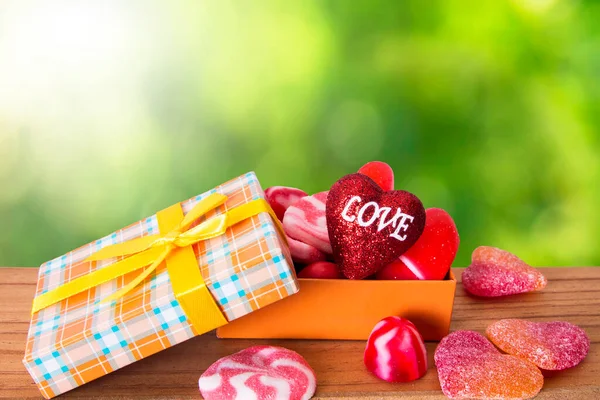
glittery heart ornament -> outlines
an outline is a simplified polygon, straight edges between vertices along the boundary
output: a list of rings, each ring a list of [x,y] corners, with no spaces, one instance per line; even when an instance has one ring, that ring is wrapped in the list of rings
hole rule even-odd
[[[544,322],[539,323],[518,319],[504,319],[494,323],[487,328],[486,333],[492,342],[502,350],[508,353],[525,359],[546,370],[561,370],[572,367],[580,363],[588,354],[590,346],[590,340],[584,330],[577,326],[564,321]]]
[[[434,358],[442,391],[448,398],[455,399],[527,399],[537,396],[543,385],[543,375],[534,364],[511,355],[505,355],[501,353],[480,333],[472,331],[456,331],[442,339],[435,352]]]
[[[373,274],[386,265],[395,260],[415,243],[423,232],[426,215],[421,201],[414,195],[405,191],[384,191],[369,177],[357,173],[345,176],[336,182],[330,189],[326,204],[326,217],[329,236],[335,260],[344,275],[350,279],[361,279]]]

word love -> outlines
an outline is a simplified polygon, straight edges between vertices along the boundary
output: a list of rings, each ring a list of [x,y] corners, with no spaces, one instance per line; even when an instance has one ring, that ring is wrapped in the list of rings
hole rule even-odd
[[[414,220],[413,216],[402,212],[401,208],[397,207],[395,215],[391,219],[387,219],[392,209],[391,207],[381,207],[376,201],[370,201],[366,203],[361,207],[356,215],[349,215],[349,210],[354,203],[361,203],[362,199],[360,196],[352,196],[341,213],[342,218],[349,222],[356,222],[359,226],[366,227],[370,226],[379,218],[377,233],[391,225],[396,229],[389,236],[400,241],[406,241],[407,234],[400,235],[400,231],[406,231]],[[372,208],[374,213],[365,221],[365,214]]]
[[[331,187],[326,200],[326,222],[334,259],[344,276],[350,279],[362,279],[372,275],[385,266],[396,260],[416,242],[424,230],[426,213],[421,202],[414,194],[399,190],[383,191],[370,177],[357,173],[344,176]]]

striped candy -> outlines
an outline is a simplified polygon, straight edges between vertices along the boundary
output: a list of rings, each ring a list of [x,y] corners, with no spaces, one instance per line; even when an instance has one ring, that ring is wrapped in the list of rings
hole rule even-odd
[[[220,359],[209,367],[201,376],[199,380],[199,386],[202,396],[207,400],[227,400],[231,399],[242,400],[306,400],[312,397],[316,389],[316,378],[315,373],[303,357],[295,352],[281,347],[271,346],[254,346]]]
[[[286,210],[283,220],[284,230],[289,237],[309,245],[327,254],[332,254],[332,250],[328,234],[325,210],[328,191],[325,191],[309,196],[301,198]]]
[[[308,195],[305,192],[297,188],[281,186],[272,186],[264,190],[265,198],[277,216],[280,221],[282,221],[286,210],[300,199]]]
[[[294,262],[302,264],[308,264],[320,261],[326,260],[327,256],[326,254],[314,247],[305,243],[293,239],[288,236],[287,239],[291,255]]]
[[[368,339],[364,357],[364,363],[368,370],[380,379],[390,382],[408,382],[421,378],[427,372],[427,358],[426,349],[422,337],[412,322],[401,317],[391,316],[382,320],[375,326]]]

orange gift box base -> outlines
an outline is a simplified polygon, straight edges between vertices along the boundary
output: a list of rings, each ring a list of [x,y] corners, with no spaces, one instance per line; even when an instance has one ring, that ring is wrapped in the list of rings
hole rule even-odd
[[[438,341],[449,333],[450,324],[456,286],[456,279],[450,271],[445,280],[431,281],[402,281],[299,279],[300,292],[283,300],[245,316],[217,329],[217,337],[222,338],[260,338],[366,340],[376,323],[386,317],[394,315],[410,319],[417,327],[425,341]]]

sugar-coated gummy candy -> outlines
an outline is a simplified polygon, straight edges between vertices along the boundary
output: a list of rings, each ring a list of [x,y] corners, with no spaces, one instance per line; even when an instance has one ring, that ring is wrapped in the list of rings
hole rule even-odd
[[[482,334],[472,331],[456,331],[442,339],[435,352],[434,359],[441,387],[444,394],[451,399],[528,399],[537,395],[543,386],[543,375],[535,365],[527,361],[514,356],[500,353]]]
[[[307,196],[307,193],[297,188],[281,186],[273,186],[265,189],[265,198],[273,210],[280,221],[282,221],[286,210],[300,199]]]
[[[579,327],[570,323],[561,321],[547,322],[535,322],[519,319],[503,319],[492,324],[486,329],[486,334],[494,344],[504,352],[523,358],[535,364],[542,369],[549,370],[563,370],[579,364],[588,354],[590,346],[590,340],[585,331]]]
[[[322,261],[326,260],[327,255],[316,248],[312,246],[294,239],[287,237],[289,247],[292,258],[295,263],[306,264]]]
[[[380,379],[390,382],[409,382],[420,378],[427,373],[427,357],[426,348],[421,335],[411,321],[397,316],[392,316],[384,319],[375,325],[368,339],[364,355],[364,362],[367,369]]]
[[[289,237],[312,246],[327,254],[332,254],[332,250],[328,234],[325,209],[328,192],[327,191],[308,196],[300,199],[286,210],[283,220],[283,226],[286,233]]]
[[[310,264],[306,266],[297,274],[298,278],[325,279],[345,279],[341,272],[338,266],[331,262],[323,261],[319,261]]]
[[[357,172],[367,176],[371,178],[378,185],[385,191],[394,190],[394,174],[392,169],[387,163],[379,161],[371,161],[361,167]]]
[[[316,377],[314,371],[303,357],[294,351],[280,347],[272,346],[254,346],[220,359],[210,366],[199,378],[199,386],[202,396],[207,400],[227,400],[231,399],[242,400],[252,399],[257,400],[308,400],[314,395],[316,388]]]
[[[480,246],[473,252],[471,265],[465,269],[462,275],[463,286],[469,292],[477,296],[486,297],[495,297],[541,290],[547,285],[547,280],[543,274],[530,266],[516,256],[506,251],[494,247]]]
[[[445,278],[456,256],[460,241],[456,226],[452,218],[445,210],[438,208],[428,208],[426,212],[426,218],[424,231],[415,244],[408,249],[399,259],[378,271],[375,279],[384,280],[441,280]]]

